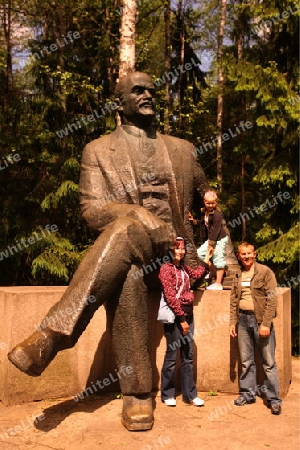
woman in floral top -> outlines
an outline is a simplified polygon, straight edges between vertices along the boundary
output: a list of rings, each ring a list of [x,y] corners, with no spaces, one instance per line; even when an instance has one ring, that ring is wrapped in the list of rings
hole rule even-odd
[[[174,376],[178,348],[180,349],[181,365],[182,395],[184,402],[198,406],[202,406],[205,402],[197,396],[197,392],[193,376],[193,336],[194,330],[193,309],[194,293],[190,289],[190,278],[197,279],[204,277],[209,270],[208,263],[212,254],[208,254],[203,262],[195,270],[183,263],[186,250],[185,240],[179,237],[176,239],[173,251],[173,259],[171,263],[167,263],[161,266],[159,276],[162,286],[165,299],[169,306],[175,314],[175,321],[171,324],[164,324],[164,333],[166,338],[167,348],[164,360],[161,376],[161,397],[163,402],[169,406],[176,406]]]

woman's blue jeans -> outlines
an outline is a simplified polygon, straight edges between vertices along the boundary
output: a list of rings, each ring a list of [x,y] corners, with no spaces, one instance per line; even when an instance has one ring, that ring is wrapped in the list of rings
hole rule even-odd
[[[174,374],[176,363],[178,350],[180,351],[181,363],[181,384],[183,401],[189,402],[198,396],[193,375],[193,347],[194,323],[193,316],[187,316],[186,319],[189,324],[189,333],[185,336],[182,335],[182,329],[180,323],[175,319],[175,324],[164,324],[164,335],[165,333],[167,347],[161,374],[161,396],[162,400],[166,400],[168,398],[175,398],[175,393]]]
[[[270,334],[267,338],[259,336],[259,327],[254,314],[251,315],[240,312],[238,327],[238,342],[241,361],[242,365],[242,369],[240,377],[240,393],[244,395],[247,400],[255,398],[256,394],[263,392],[269,404],[281,403],[279,396],[279,389],[278,376],[275,358],[275,348],[276,346],[275,331],[272,323],[270,330]],[[256,345],[262,357],[265,379],[263,386],[258,386],[256,376],[256,366],[254,356],[254,351]]]

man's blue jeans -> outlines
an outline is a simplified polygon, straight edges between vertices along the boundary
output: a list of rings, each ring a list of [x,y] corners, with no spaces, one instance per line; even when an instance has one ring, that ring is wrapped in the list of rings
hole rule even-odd
[[[180,323],[175,319],[175,324],[164,324],[164,332],[166,339],[167,347],[161,374],[161,396],[162,400],[166,400],[168,398],[175,398],[175,394],[174,373],[176,364],[178,349],[180,350],[181,364],[181,381],[183,402],[189,402],[198,396],[193,376],[193,345],[194,323],[193,316],[187,316],[186,319],[189,324],[189,333],[185,336],[182,335],[182,329]]]
[[[240,378],[240,392],[248,400],[254,399],[256,394],[264,393],[269,404],[281,403],[279,396],[279,389],[278,376],[275,358],[275,348],[276,346],[275,331],[272,323],[270,330],[270,334],[267,338],[259,336],[259,327],[254,314],[251,315],[240,312],[238,327],[238,341],[240,356],[242,364],[242,370]],[[254,350],[256,345],[262,357],[265,376],[264,386],[257,386],[256,372],[256,366],[254,358]]]

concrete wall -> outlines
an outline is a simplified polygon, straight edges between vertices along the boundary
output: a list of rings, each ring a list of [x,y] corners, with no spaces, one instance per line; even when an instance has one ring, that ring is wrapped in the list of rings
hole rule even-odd
[[[110,384],[104,389],[97,388],[97,394],[109,390],[118,392],[119,388],[110,340],[106,330],[106,316],[104,307],[99,309],[74,348],[60,352],[40,377],[32,378],[16,369],[8,360],[6,355],[14,346],[32,333],[52,305],[60,299],[66,287],[4,287],[0,288],[0,399],[6,406],[40,399],[73,396],[82,391],[88,386],[96,388],[95,383],[106,378],[110,379]],[[198,391],[216,391],[238,393],[238,359],[237,340],[229,338],[229,301],[230,291],[197,291],[195,298],[195,325],[196,331],[194,339],[195,351],[195,375]],[[291,332],[290,313],[291,309],[290,290],[286,288],[279,288],[278,316],[275,320],[277,343],[276,356],[280,380],[281,397],[286,396],[291,379]],[[149,297],[149,349],[153,370],[153,389],[159,389],[160,372],[165,352],[165,340],[163,334],[163,325],[156,321],[160,293],[152,293]],[[258,375],[258,384],[263,383],[261,370]],[[177,384],[180,389],[179,380]]]

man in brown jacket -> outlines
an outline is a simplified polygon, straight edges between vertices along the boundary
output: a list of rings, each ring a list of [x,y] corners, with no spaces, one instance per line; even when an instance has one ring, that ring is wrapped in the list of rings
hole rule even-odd
[[[189,242],[186,262],[195,268],[198,261],[191,228],[188,218],[188,212],[191,208],[195,191],[202,195],[209,187],[202,169],[195,159],[195,150],[192,144],[184,140],[162,135],[155,130],[153,123],[155,116],[155,91],[153,81],[146,73],[134,72],[121,79],[117,87],[117,96],[122,125],[110,134],[93,141],[86,146],[82,155],[80,182],[80,202],[82,215],[87,223],[99,236],[82,261],[61,300],[52,307],[42,322],[39,330],[12,350],[8,356],[11,362],[24,372],[33,376],[40,375],[59,351],[74,345],[88,324],[97,308],[105,302],[109,316],[116,363],[118,368],[132,366],[132,371],[119,380],[123,396],[122,422],[128,430],[149,430],[153,423],[152,400],[150,394],[152,387],[152,371],[147,346],[147,291],[155,285],[147,269],[152,263],[153,269],[159,269],[162,257],[168,253],[175,236],[182,236]],[[72,314],[67,316],[61,313],[72,306]]]
[[[266,379],[260,390],[264,393],[272,414],[279,415],[281,411],[281,401],[279,394],[278,374],[275,359],[275,332],[272,320],[276,317],[277,294],[277,284],[275,275],[270,268],[255,261],[256,253],[252,244],[243,241],[238,247],[238,258],[242,266],[242,270],[237,276],[232,286],[230,309],[230,335],[234,337],[238,336],[238,343],[242,366],[242,369],[239,382],[240,386],[240,396],[233,402],[237,406],[241,406],[255,402],[257,393],[256,366],[254,356],[254,348],[257,347],[262,357],[264,371]],[[236,326],[238,322],[238,329],[236,334]]]

